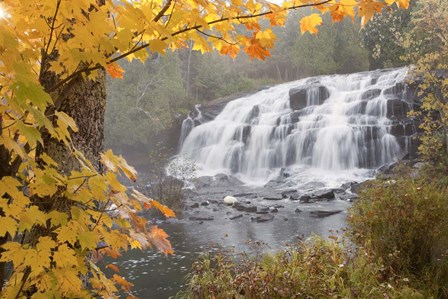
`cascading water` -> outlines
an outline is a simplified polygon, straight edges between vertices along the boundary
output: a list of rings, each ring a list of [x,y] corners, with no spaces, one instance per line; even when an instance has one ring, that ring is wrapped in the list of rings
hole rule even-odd
[[[199,111],[200,105],[195,105],[194,109],[195,109],[193,117],[190,112],[186,119],[182,121],[181,131],[179,141],[179,150],[181,150],[183,142],[196,125],[196,124],[200,124],[202,120],[202,114],[200,110]]]
[[[371,169],[393,161],[405,150],[391,131],[397,130],[397,118],[404,117],[409,106],[405,100],[403,82],[407,72],[406,68],[388,70],[368,72],[348,75],[337,75],[316,77],[278,85],[251,95],[229,102],[222,111],[214,120],[194,127],[181,137],[182,145],[180,154],[196,161],[200,175],[214,175],[218,173],[233,174],[247,183],[263,184],[279,175],[281,169],[287,169],[296,175],[289,180],[296,180],[302,176],[304,170],[317,170],[337,175],[343,172],[355,172],[360,169]],[[188,123],[195,124],[189,116]],[[412,123],[411,132],[416,132]],[[407,137],[406,144],[410,143]]]

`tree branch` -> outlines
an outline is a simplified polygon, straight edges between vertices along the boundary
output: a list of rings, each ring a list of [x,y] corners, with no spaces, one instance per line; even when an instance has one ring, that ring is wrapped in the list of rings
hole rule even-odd
[[[53,17],[51,27],[49,39],[45,52],[45,56],[49,55],[48,54],[48,50],[49,50],[53,35],[53,33],[55,29],[55,24],[57,15],[60,7],[61,1],[62,0],[58,0],[56,6],[55,12]]]
[[[233,43],[228,41],[222,37],[211,34],[206,33],[206,32],[199,30],[201,29],[197,29],[195,30],[202,34],[209,37],[224,41],[226,43],[230,45],[236,45],[236,43]]]
[[[102,68],[101,64],[90,67],[87,65],[86,67],[78,71],[73,73],[55,85],[49,88],[46,92],[52,92],[54,91],[71,80],[75,77],[81,74],[86,72],[90,72]],[[129,51],[109,60],[106,64],[110,64],[117,61],[122,59],[134,53],[149,47],[149,42],[141,45]],[[313,3],[307,4],[297,5],[285,8],[284,11],[294,10],[300,8],[321,6],[328,3],[333,0],[327,0],[317,3]],[[238,16],[231,19],[241,20],[259,17],[275,13],[273,11],[268,11],[260,13],[250,15],[246,15]],[[171,34],[172,37],[185,33],[190,31],[199,29],[203,27],[202,25],[194,25],[196,26],[187,27]],[[211,25],[222,22],[229,21],[231,18],[229,17],[225,17],[208,22],[207,25]],[[168,37],[164,37],[159,40],[164,41],[168,39]]]
[[[169,8],[171,4],[172,0],[168,0],[164,7],[161,10],[156,16],[153,20],[153,22],[157,22],[159,21],[161,17],[163,17],[165,13]]]

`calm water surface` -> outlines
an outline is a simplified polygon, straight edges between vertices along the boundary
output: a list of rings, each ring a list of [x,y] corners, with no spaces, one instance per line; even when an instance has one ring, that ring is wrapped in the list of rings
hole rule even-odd
[[[226,251],[235,252],[254,252],[255,248],[254,241],[267,245],[262,247],[264,251],[272,251],[280,249],[288,243],[293,245],[299,237],[306,237],[314,233],[325,236],[333,233],[328,230],[340,230],[345,224],[346,211],[324,218],[313,218],[308,212],[315,210],[344,210],[349,206],[347,202],[337,200],[330,202],[299,205],[302,212],[298,213],[291,207],[286,206],[277,213],[272,221],[261,223],[251,221],[252,214],[245,214],[241,219],[231,220],[225,217],[211,221],[206,221],[202,223],[185,220],[180,220],[170,223],[165,223],[158,225],[169,234],[175,253],[167,257],[154,251],[144,251],[134,250],[125,254],[118,262],[121,272],[120,274],[134,283],[133,293],[140,298],[159,298],[164,299],[174,295],[184,288],[185,277],[189,272],[193,263],[201,253],[206,252]]]

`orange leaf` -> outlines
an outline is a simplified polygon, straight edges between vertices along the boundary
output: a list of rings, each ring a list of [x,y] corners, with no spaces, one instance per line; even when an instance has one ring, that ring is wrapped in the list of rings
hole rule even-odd
[[[106,267],[106,268],[111,269],[115,272],[118,273],[120,272],[118,267],[116,265],[112,264],[108,264]]]
[[[123,79],[124,70],[116,63],[112,63],[107,66],[107,71],[112,78],[118,78]]]
[[[238,45],[223,45],[220,51],[221,54],[226,55],[230,55],[232,58],[233,59],[236,57],[240,49]]]
[[[112,279],[113,281],[121,286],[121,288],[127,292],[130,292],[130,288],[134,285],[133,284],[129,282],[122,277],[116,274],[114,274]]]
[[[134,213],[129,213],[129,215],[132,221],[133,226],[141,231],[146,231],[146,226],[147,222],[148,222],[146,218],[140,217],[138,216]]]
[[[152,200],[151,199],[150,204],[161,212],[162,212],[164,216],[169,218],[170,217],[176,217],[175,213],[171,209],[164,205],[159,203],[158,201]],[[145,206],[146,208],[146,205]]]
[[[243,24],[245,25],[245,26],[248,30],[255,31],[261,30],[261,25],[256,22],[248,22]]]
[[[116,259],[122,255],[116,250],[109,247],[106,247],[102,249],[101,248],[100,253],[101,253],[113,258]]]
[[[173,254],[173,252],[170,241],[168,239],[167,241],[168,235],[164,230],[160,229],[156,226],[152,226],[149,237],[150,242],[160,251],[164,253],[165,255],[169,254]]]
[[[257,58],[263,60],[265,60],[266,57],[270,57],[270,53],[266,48],[262,47],[258,41],[259,40],[253,39],[251,39],[251,44],[247,47],[245,48],[245,52],[249,55],[250,59]]]

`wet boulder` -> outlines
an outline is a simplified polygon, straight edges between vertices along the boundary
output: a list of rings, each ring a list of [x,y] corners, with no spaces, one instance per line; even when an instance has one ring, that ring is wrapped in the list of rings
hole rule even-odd
[[[389,99],[387,102],[387,114],[386,116],[391,119],[399,119],[406,118],[407,114],[410,110],[409,104],[406,102],[398,98],[393,98],[395,99]]]
[[[229,217],[230,220],[235,220],[243,217],[243,214],[239,214],[234,216]]]
[[[371,100],[378,97],[381,93],[381,90],[379,89],[369,89],[362,94],[361,99],[362,100]]]
[[[282,196],[283,198],[287,198],[291,200],[299,200],[299,192],[298,194],[297,190],[287,190],[282,192]]]
[[[414,123],[415,122],[410,121],[408,122],[398,122],[391,125],[390,130],[390,134],[396,137],[407,136],[411,136],[417,133],[417,129]]]
[[[335,192],[335,197],[336,199],[346,201],[351,202],[357,199],[358,197],[358,195],[353,193],[343,192]]]
[[[253,106],[251,111],[246,120],[247,123],[251,123],[252,120],[259,116],[260,112],[260,109],[258,105],[254,105],[256,106]]]
[[[312,217],[321,218],[326,217],[337,214],[343,212],[343,210],[335,210],[331,211],[321,210],[317,210],[315,211],[311,211],[310,214]]]
[[[333,190],[320,190],[315,192],[310,196],[314,199],[319,200],[331,200],[335,198],[335,195]]]
[[[270,214],[264,214],[256,217],[252,217],[251,220],[258,223],[266,222],[270,221],[274,219],[274,216]]]
[[[255,213],[257,212],[257,208],[258,207],[254,206],[245,205],[237,202],[233,204],[233,208],[237,210],[237,211],[251,213]]]
[[[322,104],[325,100],[329,98],[330,94],[328,90],[325,86],[318,84],[311,84],[313,85],[304,86],[293,88],[289,90],[289,96],[290,108],[293,110],[300,110],[310,105],[318,105]]]
[[[194,221],[210,221],[214,220],[214,217],[213,216],[205,217],[195,216],[191,216],[193,217],[189,217],[189,220]]]
[[[299,201],[302,203],[307,203],[314,202],[311,198],[311,196],[307,195],[303,195],[299,197]]]
[[[383,93],[386,98],[397,98],[395,97],[403,98],[406,88],[403,82],[400,82],[396,84],[395,85],[384,90]]]
[[[207,187],[208,187],[212,184],[213,180],[213,177],[209,176],[204,176],[200,177],[195,180],[195,184],[196,188],[201,189]]]
[[[284,198],[281,196],[274,197],[274,196],[272,197],[263,197],[264,200],[272,201],[276,201],[281,200]]]

